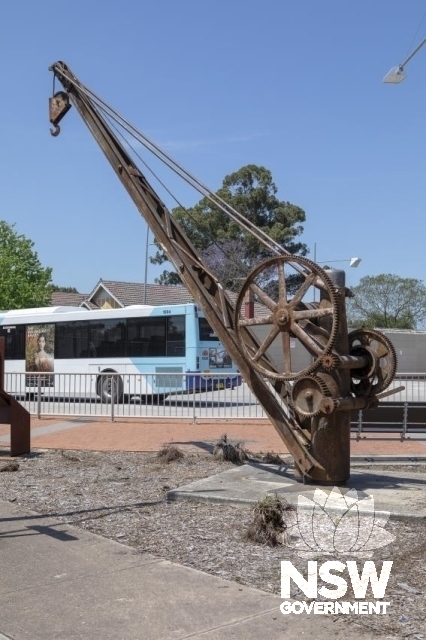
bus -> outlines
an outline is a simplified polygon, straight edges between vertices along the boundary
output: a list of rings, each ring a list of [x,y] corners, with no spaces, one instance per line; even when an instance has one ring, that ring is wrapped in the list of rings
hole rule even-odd
[[[24,386],[26,396],[37,392],[48,393],[52,397],[72,394],[97,396],[104,402],[120,402],[124,396],[163,397],[172,393],[208,391],[226,387],[233,388],[242,384],[241,375],[210,326],[199,307],[193,303],[160,306],[134,305],[119,309],[89,310],[80,307],[49,307],[0,312],[0,336],[5,338],[5,371],[7,383],[6,391],[14,395],[21,394]],[[82,390],[82,375],[85,382]]]

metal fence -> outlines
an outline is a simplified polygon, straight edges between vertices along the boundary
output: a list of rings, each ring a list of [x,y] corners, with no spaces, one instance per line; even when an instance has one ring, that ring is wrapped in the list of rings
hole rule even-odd
[[[141,374],[54,374],[5,374],[5,390],[15,396],[31,414],[41,418],[45,416],[108,417],[113,421],[120,418],[188,418],[194,420],[201,418],[263,418],[267,417],[259,403],[246,384],[241,384],[241,375],[221,373],[207,374],[191,374],[191,389],[187,391],[188,382],[186,374],[156,373],[143,373],[143,387],[153,392],[141,394]]]
[[[37,417],[56,416],[108,418],[112,421],[123,418],[183,418],[195,421],[199,419],[261,419],[268,418],[258,401],[245,383],[234,386],[237,378],[222,373],[194,376],[191,391],[184,390],[188,380],[185,375],[172,373],[162,374],[157,372],[144,374],[144,388],[154,389],[156,393],[140,394],[141,374],[47,374],[5,374],[5,390],[14,395],[29,412]],[[363,433],[380,431],[397,432],[403,441],[411,433],[426,433],[426,374],[404,374],[403,378],[398,376],[390,388],[406,387],[381,403],[378,409],[357,411],[352,413],[352,430],[359,440]],[[95,379],[106,384],[94,384]]]

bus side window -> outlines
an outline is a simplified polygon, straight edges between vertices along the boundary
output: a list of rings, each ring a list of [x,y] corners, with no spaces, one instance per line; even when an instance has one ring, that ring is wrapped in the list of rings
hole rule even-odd
[[[15,326],[3,326],[0,335],[5,338],[5,360],[25,360],[25,332],[26,328],[25,325],[17,325]]]
[[[149,338],[148,347],[148,354],[146,355],[157,357],[161,357],[166,355],[166,347],[165,336],[157,335],[153,335]]]
[[[218,336],[214,332],[205,318],[199,318],[199,333],[200,341],[214,341],[218,342],[219,340]]]
[[[175,316],[167,319],[167,350],[166,355],[174,357],[183,356],[185,355],[186,346],[185,339],[185,316]]]

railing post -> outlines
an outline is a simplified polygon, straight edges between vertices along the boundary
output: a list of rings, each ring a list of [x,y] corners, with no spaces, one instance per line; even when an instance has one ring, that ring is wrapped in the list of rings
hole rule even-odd
[[[358,412],[358,424],[357,435],[356,439],[358,442],[361,438],[362,428],[363,415],[363,411],[361,408]]]
[[[201,381],[201,376],[199,373],[195,373],[197,374],[194,374],[194,382],[192,390],[193,402],[192,401],[193,409],[193,416],[192,421],[194,425],[196,422],[196,410],[195,406],[196,396],[196,384],[200,384],[200,393],[201,391],[201,385],[202,379]],[[198,380],[197,378],[198,375]]]
[[[401,441],[405,441],[407,433],[408,413],[408,402],[404,402],[403,411],[403,425],[401,435]]]
[[[115,374],[112,374],[111,383],[111,422],[115,422],[114,406],[115,402],[115,398],[116,386],[118,390],[118,384],[116,385],[117,377],[116,379]]]
[[[42,375],[38,374],[37,387],[37,416],[39,420],[41,417],[41,376]]]

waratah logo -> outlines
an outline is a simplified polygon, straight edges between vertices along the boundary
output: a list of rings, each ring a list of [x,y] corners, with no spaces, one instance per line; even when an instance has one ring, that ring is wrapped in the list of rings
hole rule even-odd
[[[371,557],[374,550],[389,544],[395,539],[394,535],[384,529],[389,517],[390,513],[382,511],[376,512],[374,506],[374,500],[372,496],[359,497],[356,490],[352,489],[343,494],[336,486],[328,493],[320,489],[315,490],[313,499],[299,494],[297,510],[288,529],[294,544],[290,543],[300,555],[307,557],[342,554],[360,557]]]

